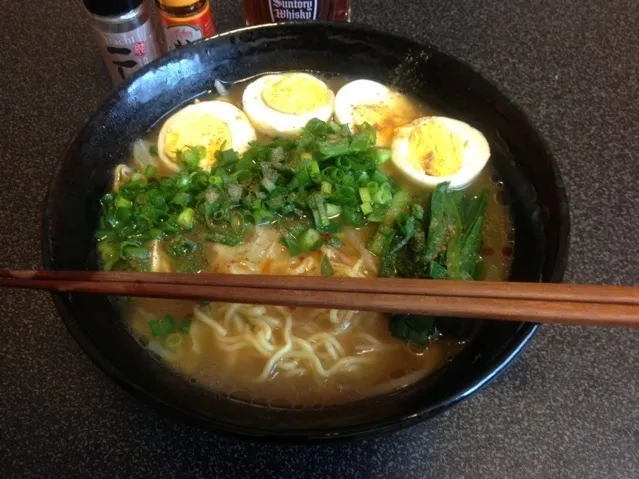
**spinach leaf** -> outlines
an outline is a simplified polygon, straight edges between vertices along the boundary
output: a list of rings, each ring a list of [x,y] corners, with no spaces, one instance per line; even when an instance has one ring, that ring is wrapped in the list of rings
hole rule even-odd
[[[425,347],[431,339],[435,337],[437,333],[435,325],[435,318],[431,316],[420,316],[401,314],[391,315],[389,326],[389,330],[393,336],[408,343],[421,347]]]
[[[487,193],[484,191],[479,200],[476,202],[477,206],[474,210],[475,215],[467,230],[465,232],[461,241],[461,248],[459,256],[459,270],[461,274],[461,279],[473,279],[475,276],[482,239],[483,223],[487,200]]]
[[[446,220],[446,201],[447,203],[446,194],[448,190],[448,183],[440,183],[435,189],[431,197],[430,212],[430,220],[424,255],[427,261],[431,261],[439,254],[445,250],[448,242],[449,231]]]

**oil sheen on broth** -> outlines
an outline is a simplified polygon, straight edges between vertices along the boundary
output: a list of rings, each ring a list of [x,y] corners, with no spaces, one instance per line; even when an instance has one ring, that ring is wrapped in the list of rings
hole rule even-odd
[[[417,348],[395,338],[388,332],[388,319],[379,313],[217,303],[208,303],[136,298],[127,303],[123,310],[132,330],[142,343],[178,372],[223,394],[258,403],[289,407],[307,407],[337,404],[391,391],[411,384],[439,368],[463,348],[463,342],[444,338],[432,341],[427,349]],[[279,232],[271,225],[251,229],[243,243],[234,247],[208,243],[205,247],[208,264],[204,271],[237,274],[272,274],[319,275],[322,254],[329,255],[336,276],[377,277],[378,259],[366,250],[366,242],[374,231],[371,226],[358,229],[347,228],[338,235],[345,245],[340,249],[324,248],[292,258],[281,242]],[[508,206],[499,201],[501,185],[490,163],[467,190],[474,195],[484,189],[489,192],[483,233],[483,261],[482,278],[488,280],[507,280],[511,255],[501,251],[512,251],[512,228]],[[191,328],[179,350],[172,352],[162,347],[149,331],[148,320],[168,314],[180,318],[192,316]],[[175,265],[159,243],[152,248],[154,271],[175,271]],[[212,93],[201,96],[200,100],[221,99],[241,108],[245,83],[233,86],[224,98]],[[331,90],[336,91],[350,79],[342,77],[324,78]],[[412,188],[399,176],[390,161],[384,164],[385,172],[407,188]],[[413,100],[413,105],[420,116],[437,114],[426,105]],[[148,136],[149,143],[157,142],[157,130]],[[159,175],[172,173],[158,164]],[[270,139],[258,133],[258,140]]]

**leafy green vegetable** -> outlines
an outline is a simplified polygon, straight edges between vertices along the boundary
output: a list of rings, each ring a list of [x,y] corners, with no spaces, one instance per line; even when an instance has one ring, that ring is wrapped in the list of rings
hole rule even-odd
[[[451,225],[449,221],[449,217],[452,199],[448,194],[448,183],[439,183],[435,189],[431,197],[430,203],[430,222],[424,255],[427,261],[431,261],[446,250],[451,234]]]
[[[475,279],[482,239],[483,225],[484,217],[487,201],[487,193],[483,192],[479,199],[474,204],[472,220],[464,234],[461,241],[460,257],[459,258],[460,264],[459,268],[462,279]]]
[[[404,210],[396,215],[395,230],[396,234],[387,253],[382,254],[380,265],[380,275],[389,276],[398,273],[402,276],[441,279],[473,279],[478,276],[479,253],[482,239],[483,219],[486,207],[487,197],[486,191],[475,198],[460,191],[450,191],[447,184],[439,184],[431,197],[427,234],[424,230],[423,219],[426,213],[417,205],[412,205],[408,213]],[[473,330],[472,322],[463,319],[435,318],[428,316],[393,315],[389,324],[389,330],[395,336],[410,343],[424,347],[431,340],[442,334],[464,339],[470,336]],[[378,231],[378,235],[386,234],[381,226]]]
[[[396,338],[422,348],[427,346],[429,342],[434,340],[442,336],[456,339],[461,341],[469,339],[472,335],[478,323],[476,321],[463,318],[441,318],[425,315],[415,315],[397,314],[391,316],[389,323],[389,330]]]
[[[400,314],[392,316],[389,322],[389,330],[393,336],[406,342],[420,347],[424,347],[436,336],[437,332],[435,325],[435,318],[430,316],[417,316],[411,315]]]
[[[443,278],[442,273],[446,271],[446,277],[450,279],[473,279],[476,275],[482,238],[483,221],[487,200],[487,193],[483,192],[478,197],[471,197],[459,191],[450,191],[446,182],[437,186],[431,198],[429,226],[424,258],[427,262],[438,266],[429,266],[429,271],[433,273],[430,277]]]

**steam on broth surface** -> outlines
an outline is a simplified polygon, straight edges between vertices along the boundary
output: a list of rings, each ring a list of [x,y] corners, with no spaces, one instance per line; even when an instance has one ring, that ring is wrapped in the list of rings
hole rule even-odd
[[[405,276],[440,277],[498,280],[507,280],[512,250],[509,208],[498,202],[500,186],[489,162],[461,195],[441,188],[435,192],[402,175],[392,160],[378,164],[380,173],[355,169],[358,159],[390,157],[390,150],[375,148],[375,136],[360,150],[354,146],[369,130],[351,124],[352,133],[333,123],[319,122],[316,130],[325,132],[312,137],[311,154],[300,150],[312,124],[295,134],[299,120],[285,122],[281,114],[295,114],[295,105],[279,106],[278,101],[297,80],[289,77],[261,99],[260,123],[268,122],[270,109],[280,116],[270,127],[282,125],[293,143],[269,144],[273,139],[262,132],[252,117],[258,147],[248,147],[252,166],[261,163],[260,181],[242,180],[243,168],[231,166],[231,175],[217,184],[210,178],[224,175],[214,165],[207,178],[196,163],[205,156],[196,154],[186,174],[174,181],[177,167],[162,160],[157,130],[135,144],[129,165],[117,167],[114,192],[103,200],[103,223],[98,235],[100,252],[106,268],[163,271],[211,272],[228,274],[329,275],[348,277]],[[133,298],[123,306],[124,316],[141,343],[168,364],[171,368],[221,393],[256,402],[280,406],[312,406],[342,403],[406,387],[437,369],[462,349],[468,335],[449,334],[446,322],[423,319],[390,318],[380,313]],[[388,102],[401,96],[401,118],[388,118],[391,103],[377,109],[375,104],[349,105],[379,132],[383,130],[385,148],[394,129],[419,118],[436,116],[436,112],[415,100],[391,91]],[[457,234],[443,231],[447,239],[417,273],[406,265],[418,264],[438,238],[431,219],[437,214],[435,194],[445,201],[458,201],[460,215]],[[288,192],[317,189],[304,199],[310,210],[298,211],[275,205],[274,191],[288,181]],[[129,242],[123,241],[122,224],[136,224],[149,202],[167,217],[149,219],[149,223],[168,225],[166,230],[144,226],[146,233],[137,236],[127,231]],[[235,120],[244,123],[246,83],[233,85],[226,96],[207,94],[198,100],[229,102],[240,112]],[[476,225],[482,250],[476,252],[468,275],[468,265],[454,263],[448,250],[457,246],[463,250]],[[336,193],[350,184],[331,169],[335,164],[354,177],[356,206]],[[338,77],[323,79],[330,94],[322,94],[321,101],[332,98],[349,79]],[[297,190],[289,183],[296,180],[300,162],[308,161],[311,179]],[[218,215],[211,205],[221,201],[218,193],[240,205]],[[191,185],[205,177],[213,185],[196,188],[174,186],[182,183]],[[472,205],[482,205],[474,220],[467,223],[463,212],[473,210]],[[345,145],[343,153],[325,152],[342,141]],[[425,161],[439,161],[435,147]],[[327,110],[319,100],[311,102],[311,108]],[[231,165],[240,164],[247,155],[229,159]],[[268,145],[268,157],[258,150],[261,144]],[[250,202],[263,195],[259,208]],[[216,222],[229,223],[225,230],[217,228]],[[117,244],[111,230],[120,228]],[[171,189],[170,196],[151,193]],[[217,155],[218,167],[228,160]],[[131,209],[134,213],[118,212],[118,207]],[[190,137],[197,137],[191,120]],[[404,197],[402,210],[393,211]],[[381,233],[393,230],[390,240]],[[373,90],[379,97],[386,87]],[[328,220],[322,227],[322,211]],[[295,157],[295,165],[284,164]],[[172,228],[169,212],[175,216]],[[226,126],[215,123],[221,132]]]

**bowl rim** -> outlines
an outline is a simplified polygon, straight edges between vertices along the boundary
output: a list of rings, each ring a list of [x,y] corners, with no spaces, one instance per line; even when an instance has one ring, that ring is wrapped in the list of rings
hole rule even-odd
[[[157,396],[142,389],[109,362],[100,349],[83,331],[64,295],[53,293],[52,297],[57,310],[68,331],[84,352],[99,369],[111,379],[134,395],[174,416],[221,434],[259,441],[295,443],[341,440],[384,434],[403,429],[437,415],[480,390],[503,372],[523,350],[539,329],[539,323],[523,323],[497,356],[484,374],[472,383],[460,388],[456,393],[432,406],[426,407],[386,419],[346,427],[330,432],[325,431],[299,430],[285,434],[225,425],[207,418],[205,422],[198,414],[179,408]],[[528,116],[497,84],[468,63],[428,42],[414,39],[410,37],[355,23],[348,23],[291,21],[242,27],[202,39],[162,56],[141,68],[108,93],[84,118],[53,168],[52,173],[42,205],[41,242],[41,253],[45,269],[53,269],[48,232],[50,211],[59,173],[77,137],[98,114],[109,100],[115,99],[135,81],[149,70],[170,62],[184,50],[196,50],[202,44],[236,36],[247,31],[265,31],[275,29],[304,28],[306,35],[309,28],[356,32],[360,34],[383,36],[389,41],[411,42],[416,48],[431,50],[460,64],[482,79],[487,87],[508,98],[512,107],[535,136],[541,150],[547,158],[554,178],[554,191],[559,207],[559,224],[555,259],[546,282],[561,282],[566,269],[569,251],[570,221],[568,196],[557,162],[548,145]]]

